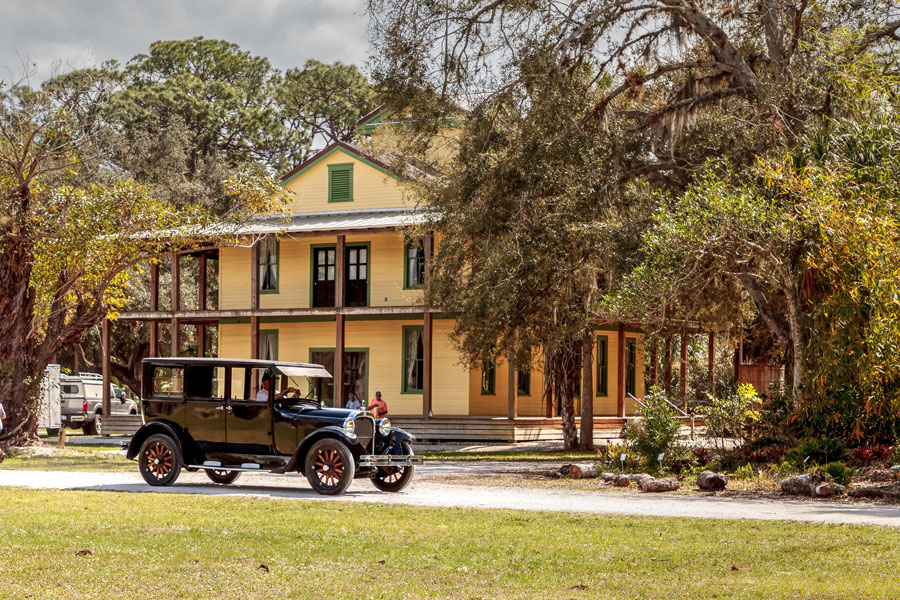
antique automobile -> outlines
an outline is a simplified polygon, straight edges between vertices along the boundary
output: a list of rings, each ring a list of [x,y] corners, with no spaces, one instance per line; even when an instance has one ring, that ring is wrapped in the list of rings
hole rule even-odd
[[[178,477],[182,468],[191,471],[203,470],[214,483],[231,484],[244,472],[303,473],[318,494],[342,494],[356,477],[370,478],[377,489],[395,493],[410,484],[416,464],[422,464],[422,458],[413,455],[410,445],[414,437],[365,411],[325,407],[322,398],[330,373],[321,365],[259,360],[200,358],[148,358],[143,361],[142,388],[143,425],[132,437],[126,456],[137,460],[142,477],[152,486],[170,486]]]

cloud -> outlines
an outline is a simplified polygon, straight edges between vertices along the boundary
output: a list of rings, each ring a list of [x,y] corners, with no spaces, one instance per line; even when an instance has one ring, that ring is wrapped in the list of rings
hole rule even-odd
[[[281,71],[301,65],[311,57],[326,62],[340,61],[364,66],[368,50],[364,0],[78,0],[0,0],[0,79],[8,82],[20,79],[24,69],[31,72],[33,84],[43,80],[54,72],[94,65],[111,58],[123,62],[146,50],[153,41],[191,38],[197,36],[227,40],[254,54],[267,57]]]

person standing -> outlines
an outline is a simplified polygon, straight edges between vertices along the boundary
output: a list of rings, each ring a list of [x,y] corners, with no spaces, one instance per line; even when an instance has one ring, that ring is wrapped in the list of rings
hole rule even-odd
[[[375,414],[376,420],[387,416],[388,412],[388,408],[385,401],[382,399],[382,395],[380,391],[376,391],[375,398],[369,405],[369,410]]]
[[[354,410],[360,410],[362,405],[358,397],[354,392],[350,392],[350,396],[346,406],[347,409]]]

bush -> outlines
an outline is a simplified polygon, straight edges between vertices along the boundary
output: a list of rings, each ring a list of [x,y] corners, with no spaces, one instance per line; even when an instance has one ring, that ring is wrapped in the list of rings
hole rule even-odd
[[[868,466],[876,462],[885,462],[891,456],[892,450],[891,446],[887,444],[871,444],[854,448],[851,452],[851,456],[854,462],[859,465]]]
[[[754,470],[751,464],[748,463],[744,465],[737,468],[734,473],[735,478],[740,479],[753,479],[756,475]]]
[[[746,443],[752,436],[754,427],[759,418],[759,414],[753,407],[761,401],[754,388],[751,384],[739,384],[736,389],[718,396],[708,396],[708,404],[705,408],[706,431],[708,436],[719,450],[724,450],[727,444],[726,439],[735,438],[742,444]]]
[[[803,441],[796,447],[787,452],[785,459],[800,467],[804,466],[823,465],[832,462],[844,462],[847,458],[847,451],[843,441],[823,436],[818,438],[809,438]]]
[[[855,469],[846,466],[844,462],[839,461],[826,464],[822,469],[830,475],[837,484],[848,486],[855,471]]]
[[[635,424],[629,424],[625,433],[625,437],[631,449],[651,465],[657,465],[657,458],[659,454],[665,454],[665,460],[669,463],[679,455],[680,446],[679,441],[679,432],[681,423],[674,408],[667,402],[664,394],[659,388],[653,387],[645,397],[643,406],[640,411],[641,420]]]
[[[719,454],[718,458],[712,463],[716,468],[710,466],[710,470],[720,471],[730,473],[734,473],[747,462],[746,458],[743,453],[735,450],[729,450]]]

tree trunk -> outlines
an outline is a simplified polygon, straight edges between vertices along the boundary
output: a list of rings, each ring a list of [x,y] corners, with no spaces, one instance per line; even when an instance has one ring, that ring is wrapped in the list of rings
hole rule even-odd
[[[561,406],[561,414],[563,434],[564,449],[568,450],[578,448],[578,434],[575,422],[574,408],[575,380],[577,373],[577,367],[580,361],[580,344],[575,343],[568,348],[557,353],[555,357],[556,368],[554,370],[557,376],[556,380],[560,383]]]
[[[586,463],[582,464],[571,464],[569,470],[569,476],[573,479],[579,479],[594,478],[598,477],[598,470],[595,464]]]
[[[582,345],[582,365],[581,402],[580,445],[582,449],[591,451],[594,449],[593,440],[593,355],[594,338],[593,331],[589,331],[585,336]]]
[[[0,316],[0,400],[7,414],[0,437],[0,442],[7,445],[27,445],[37,441],[37,421],[34,408],[36,399],[33,394],[39,383],[29,378],[34,340],[31,328],[34,303],[34,291],[30,284],[32,265],[32,254],[29,245],[14,242],[15,231],[10,233],[0,249]]]

